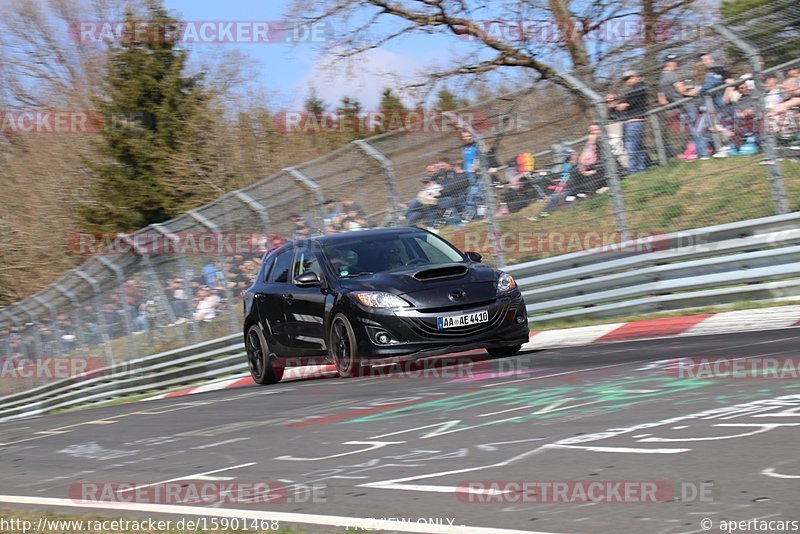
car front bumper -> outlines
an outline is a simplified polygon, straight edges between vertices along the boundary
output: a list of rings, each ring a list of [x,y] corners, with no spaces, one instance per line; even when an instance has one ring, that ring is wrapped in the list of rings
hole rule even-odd
[[[357,311],[353,325],[358,343],[357,357],[378,364],[406,361],[431,356],[482,348],[496,348],[526,343],[529,339],[529,330],[524,301],[517,289],[490,302],[459,308],[455,307],[439,310],[417,310],[413,308],[397,310]],[[487,310],[490,321],[471,326],[442,329],[437,328],[437,317],[475,313]],[[379,333],[386,333],[392,340],[388,343],[378,343]]]

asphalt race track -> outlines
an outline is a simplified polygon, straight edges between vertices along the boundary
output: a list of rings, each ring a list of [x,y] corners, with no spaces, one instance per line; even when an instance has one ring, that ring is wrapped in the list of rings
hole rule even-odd
[[[759,332],[605,344],[521,353],[518,357],[436,369],[416,374],[397,373],[357,379],[318,378],[116,406],[0,424],[0,507],[81,512],[73,499],[77,481],[155,483],[167,481],[269,482],[282,487],[276,503],[248,503],[246,498],[205,506],[201,511],[212,515],[275,518],[304,532],[342,532],[390,525],[372,519],[405,518],[413,525],[386,529],[422,532],[490,532],[494,529],[561,533],[628,532],[664,533],[703,532],[701,520],[709,518],[716,533],[721,520],[800,520],[800,383],[797,379],[681,378],[672,359],[686,357],[795,357],[800,349],[800,328]],[[658,488],[658,503],[631,493],[618,502],[582,502],[572,490],[597,481],[626,481]],[[169,502],[89,503],[88,508],[105,508],[102,514],[169,517],[198,513],[198,504]],[[509,482],[566,481],[570,492],[555,495],[511,492]]]

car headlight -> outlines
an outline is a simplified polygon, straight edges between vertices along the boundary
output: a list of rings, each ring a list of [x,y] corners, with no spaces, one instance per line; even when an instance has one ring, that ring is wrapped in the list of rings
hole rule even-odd
[[[358,292],[353,292],[353,294],[362,305],[372,308],[395,308],[408,307],[409,303],[397,296],[386,292],[374,291],[360,291]]]
[[[503,293],[508,292],[512,290],[517,287],[516,282],[512,275],[501,271],[497,283],[497,287],[498,293]]]

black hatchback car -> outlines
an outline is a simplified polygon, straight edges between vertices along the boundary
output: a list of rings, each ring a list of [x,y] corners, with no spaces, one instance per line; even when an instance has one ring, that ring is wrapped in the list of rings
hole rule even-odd
[[[513,276],[480,263],[480,255],[473,252],[463,253],[435,234],[416,228],[389,228],[321,236],[290,243],[267,254],[257,279],[244,295],[244,338],[250,370],[255,382],[262,384],[280,381],[285,367],[326,360],[333,363],[341,376],[360,376],[373,365],[399,362],[456,351],[484,348],[493,356],[511,356],[529,339],[526,308]]]

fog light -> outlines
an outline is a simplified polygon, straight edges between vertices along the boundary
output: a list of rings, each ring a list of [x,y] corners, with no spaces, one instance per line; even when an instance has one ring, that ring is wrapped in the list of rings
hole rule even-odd
[[[386,344],[390,343],[391,339],[391,338],[388,333],[384,332],[380,332],[376,335],[376,339],[378,343],[382,344]]]
[[[523,324],[525,320],[525,319],[524,315],[521,314],[516,316],[515,320],[517,324]]]

